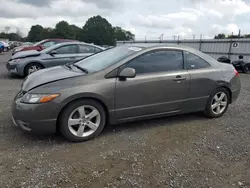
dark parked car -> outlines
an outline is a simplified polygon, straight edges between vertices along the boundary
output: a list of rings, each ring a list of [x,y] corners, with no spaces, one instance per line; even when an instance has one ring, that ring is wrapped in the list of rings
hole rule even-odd
[[[207,117],[214,118],[221,117],[226,111],[229,105],[237,99],[241,87],[239,75],[232,65],[228,64],[220,63],[211,57],[194,49],[186,47],[169,45],[151,46],[141,44],[137,46],[124,45],[107,50],[84,59],[68,66],[59,66],[47,69],[41,70],[30,75],[23,83],[20,91],[16,96],[13,102],[12,111],[14,124],[22,128],[23,130],[42,133],[52,133],[58,130],[70,141],[84,141],[92,138],[98,135],[103,129],[106,124],[114,124],[137,120],[192,112],[203,111]]]
[[[104,48],[98,46],[85,43],[81,42],[67,42],[65,43],[61,43],[50,47],[43,50],[39,52],[34,50],[28,51],[20,52],[11,57],[11,58],[6,65],[7,70],[11,73],[17,75],[22,76],[26,76],[38,70],[45,68],[72,63],[90,55],[100,52],[104,50]]]
[[[230,62],[232,61],[228,58],[224,56],[218,58],[217,61],[221,62],[226,63],[232,64],[235,68],[236,70],[247,74],[250,74],[250,64],[249,62],[245,62],[243,59],[243,56],[241,55],[239,55],[239,59],[235,61]]]
[[[13,50],[12,55],[13,55],[18,52],[25,51],[33,50],[40,51],[44,49],[59,43],[66,42],[72,42],[75,40],[59,39],[46,39],[29,46],[22,46],[18,47]]]

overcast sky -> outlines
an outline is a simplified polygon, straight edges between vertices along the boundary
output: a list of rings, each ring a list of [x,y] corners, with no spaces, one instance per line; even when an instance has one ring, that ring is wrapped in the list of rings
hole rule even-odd
[[[145,35],[149,39],[156,39],[162,34],[164,34],[164,39],[168,39],[173,38],[173,35],[179,35],[185,38],[191,38],[194,33],[198,39],[202,33],[204,38],[210,38],[220,32],[228,34],[232,32],[237,33],[240,28],[243,33],[250,33],[250,0],[177,0],[173,1],[167,0],[0,0],[0,31],[4,30],[5,26],[11,26],[11,31],[15,32],[17,27],[25,36],[32,25],[39,24],[45,27],[54,27],[57,22],[61,20],[66,20],[71,24],[75,24],[82,27],[88,18],[95,15],[100,15],[104,17],[114,26],[120,26],[131,31],[136,35],[136,39],[144,39]]]

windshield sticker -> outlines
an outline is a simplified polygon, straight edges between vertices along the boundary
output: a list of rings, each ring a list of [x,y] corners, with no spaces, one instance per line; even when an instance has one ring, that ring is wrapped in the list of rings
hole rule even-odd
[[[136,47],[130,47],[127,49],[131,50],[136,51],[141,51],[143,49]]]

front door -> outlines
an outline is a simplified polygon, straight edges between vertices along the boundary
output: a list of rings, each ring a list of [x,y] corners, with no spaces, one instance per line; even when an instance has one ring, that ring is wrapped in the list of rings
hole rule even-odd
[[[188,94],[190,79],[189,73],[184,69],[183,60],[183,55],[182,51],[172,50],[159,50],[157,51],[150,52],[134,59],[126,64],[126,67],[130,67],[135,69],[137,74],[135,78],[129,78],[125,80],[121,80],[117,77],[116,90],[116,118],[120,120],[150,115],[152,115],[177,112],[182,110],[182,105]]]
[[[63,65],[69,63],[71,63],[77,60],[78,52],[77,54],[78,49],[77,45],[67,45],[60,47],[52,51],[55,51],[55,54],[51,55],[47,54],[50,56],[46,58],[45,63],[46,67],[50,67],[54,66]]]

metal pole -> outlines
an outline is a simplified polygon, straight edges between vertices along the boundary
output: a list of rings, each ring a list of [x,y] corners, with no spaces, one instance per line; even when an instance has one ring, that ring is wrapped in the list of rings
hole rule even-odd
[[[202,35],[201,33],[200,38],[199,51],[201,51],[202,43]]]
[[[178,46],[180,42],[179,39],[179,34],[178,36]]]
[[[233,31],[232,33],[230,43],[229,50],[228,57],[230,60],[231,54],[232,45],[232,41],[233,37],[232,39],[233,35]]]

